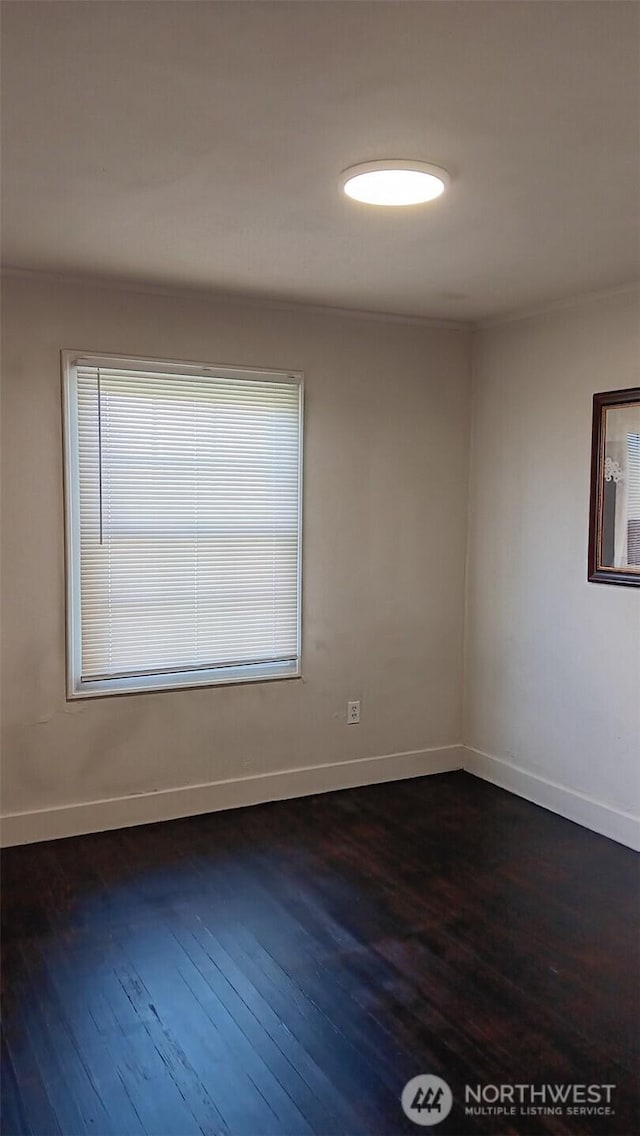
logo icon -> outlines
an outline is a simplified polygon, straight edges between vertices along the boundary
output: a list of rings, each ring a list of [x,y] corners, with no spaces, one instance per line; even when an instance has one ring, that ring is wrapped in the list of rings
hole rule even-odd
[[[453,1102],[452,1092],[448,1084],[439,1077],[429,1074],[422,1074],[411,1079],[404,1087],[401,1098],[402,1108],[408,1118],[418,1125],[427,1126],[433,1126],[446,1118],[451,1110]]]

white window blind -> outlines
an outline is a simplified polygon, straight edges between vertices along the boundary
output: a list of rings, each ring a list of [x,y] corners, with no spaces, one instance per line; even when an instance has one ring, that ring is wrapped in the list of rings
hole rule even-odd
[[[102,362],[80,358],[68,371],[67,411],[71,581],[71,694],[87,694],[296,675],[299,667],[300,613],[301,382],[299,376],[178,367],[173,372],[164,365]]]
[[[627,459],[628,481],[627,516],[627,565],[640,568],[640,433],[630,431],[627,435]]]

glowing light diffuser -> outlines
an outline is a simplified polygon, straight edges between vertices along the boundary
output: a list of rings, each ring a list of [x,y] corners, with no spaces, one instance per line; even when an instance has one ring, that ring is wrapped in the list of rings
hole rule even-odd
[[[348,196],[358,201],[368,204],[393,207],[421,204],[433,200],[443,193],[449,181],[449,176],[445,170],[422,162],[398,160],[378,160],[353,166],[343,172],[340,179],[341,187]]]

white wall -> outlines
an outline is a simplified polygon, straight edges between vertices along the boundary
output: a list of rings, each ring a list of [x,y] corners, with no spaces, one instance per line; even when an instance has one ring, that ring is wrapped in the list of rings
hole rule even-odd
[[[3,813],[10,814],[400,752],[455,746],[461,739],[464,560],[466,532],[470,336],[464,331],[141,293],[16,277],[6,280],[3,295],[3,530]],[[59,352],[61,347],[300,370],[306,373],[303,659],[304,680],[69,702],[65,701],[63,514]],[[383,763],[380,776],[429,771],[425,756],[417,762]],[[185,813],[223,802],[223,796],[195,794],[184,806]],[[346,700],[362,699],[362,725],[346,727]],[[66,816],[51,834],[94,823],[86,816],[75,823]],[[368,766],[362,774],[337,773],[337,781],[377,779]],[[436,755],[443,767],[460,765],[458,750]],[[167,799],[157,807],[160,816],[181,807]],[[21,838],[15,822],[7,838]]]
[[[3,298],[3,788],[4,838],[11,842],[461,765],[628,843],[636,841],[629,815],[637,811],[640,752],[640,597],[634,589],[586,583],[591,404],[593,391],[637,385],[640,359],[640,311],[637,291],[478,331],[474,338],[472,465],[469,506],[464,728],[462,721],[463,564],[466,536],[470,347],[467,333],[455,330],[14,277],[5,282]],[[63,521],[59,351],[63,347],[302,370],[306,371],[304,587],[304,680],[72,702],[65,702]],[[346,699],[362,699],[362,725],[345,726]],[[118,805],[74,807],[116,798]]]
[[[483,753],[471,756],[470,767],[487,776],[624,839],[630,831],[625,814],[639,812],[640,722],[640,595],[636,589],[586,582],[592,397],[596,391],[637,386],[640,360],[640,308],[637,290],[481,331],[474,337],[473,360],[474,377],[467,612],[465,743]],[[546,781],[592,799],[591,803],[547,787]],[[593,802],[615,810],[608,817]]]

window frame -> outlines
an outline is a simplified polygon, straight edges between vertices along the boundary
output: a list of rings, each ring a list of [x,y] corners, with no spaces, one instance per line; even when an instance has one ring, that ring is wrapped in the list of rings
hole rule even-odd
[[[243,367],[179,360],[156,359],[140,356],[63,349],[60,354],[63,420],[63,484],[65,552],[66,699],[71,700],[261,682],[297,679],[302,677],[302,591],[304,376],[302,371]],[[285,381],[299,388],[297,571],[297,627],[296,660],[289,662],[267,662],[150,674],[143,676],[82,680],[81,668],[82,654],[79,453],[77,407],[77,369],[79,365],[147,370],[162,374],[206,377],[209,373],[221,378],[256,381]]]

